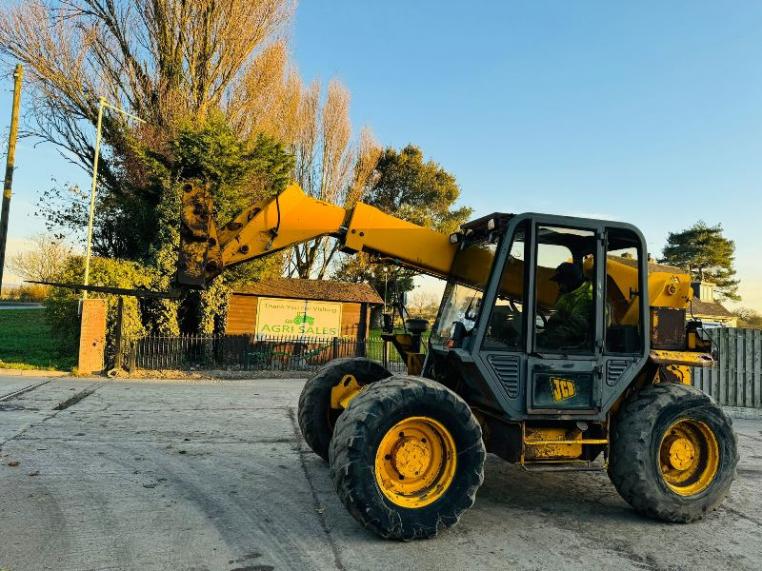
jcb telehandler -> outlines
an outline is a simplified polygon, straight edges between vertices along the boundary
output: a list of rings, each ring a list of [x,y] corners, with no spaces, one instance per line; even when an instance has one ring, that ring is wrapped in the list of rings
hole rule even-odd
[[[412,224],[361,203],[347,209],[308,197],[294,184],[279,195],[249,208],[223,227],[215,224],[211,196],[200,182],[182,184],[181,247],[177,279],[180,284],[200,288],[228,267],[325,235],[336,237],[345,252],[367,252],[446,280],[447,286],[424,352],[421,339],[427,324],[412,320],[404,333],[384,332],[408,364],[408,375],[393,375],[378,363],[362,357],[332,360],[307,381],[299,400],[298,421],[305,440],[327,462],[340,499],[360,524],[384,537],[406,539],[429,537],[454,524],[473,503],[484,476],[485,453],[491,452],[528,470],[606,470],[620,495],[639,513],[670,522],[690,522],[702,517],[720,503],[729,490],[738,460],[736,439],[728,416],[707,395],[690,385],[691,367],[712,365],[711,348],[701,334],[700,323],[686,318],[691,297],[689,276],[672,267],[650,264],[643,235],[632,225],[600,220],[530,213],[514,215],[497,213],[472,221],[450,236]]]

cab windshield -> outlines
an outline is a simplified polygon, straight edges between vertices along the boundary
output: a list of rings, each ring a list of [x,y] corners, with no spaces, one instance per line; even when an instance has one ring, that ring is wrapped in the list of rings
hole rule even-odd
[[[483,296],[491,271],[497,248],[497,236],[493,234],[488,237],[468,243],[456,254],[449,280],[444,292],[443,303],[438,320],[432,332],[430,340],[433,344],[442,345],[450,337],[450,333],[453,323],[460,322],[465,326],[466,331],[471,331],[475,325],[481,310]]]

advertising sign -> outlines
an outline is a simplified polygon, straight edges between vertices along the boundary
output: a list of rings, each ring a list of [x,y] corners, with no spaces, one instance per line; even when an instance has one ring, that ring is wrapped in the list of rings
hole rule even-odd
[[[259,298],[256,317],[256,333],[263,335],[292,336],[304,336],[322,338],[329,338],[341,336],[342,303],[270,298]]]

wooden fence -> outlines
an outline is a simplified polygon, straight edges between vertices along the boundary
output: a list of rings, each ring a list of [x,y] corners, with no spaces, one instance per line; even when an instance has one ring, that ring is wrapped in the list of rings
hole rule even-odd
[[[724,328],[709,330],[716,349],[717,362],[713,368],[695,368],[693,376],[693,384],[710,395],[721,405],[756,408],[762,408],[762,330]]]

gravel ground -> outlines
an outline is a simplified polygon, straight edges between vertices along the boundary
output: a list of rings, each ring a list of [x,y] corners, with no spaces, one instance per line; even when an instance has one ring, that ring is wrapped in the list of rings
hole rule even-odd
[[[11,571],[46,569],[192,569],[264,571],[274,569],[618,569],[762,569],[762,419],[735,420],[741,451],[738,480],[723,507],[698,524],[668,525],[640,518],[620,499],[603,473],[529,473],[489,456],[485,481],[474,506],[456,527],[435,539],[404,544],[380,540],[362,529],[341,506],[332,488],[326,464],[304,447],[294,421],[295,406],[303,379],[258,379],[249,381],[169,380],[114,381],[3,376],[0,382],[0,567]]]

